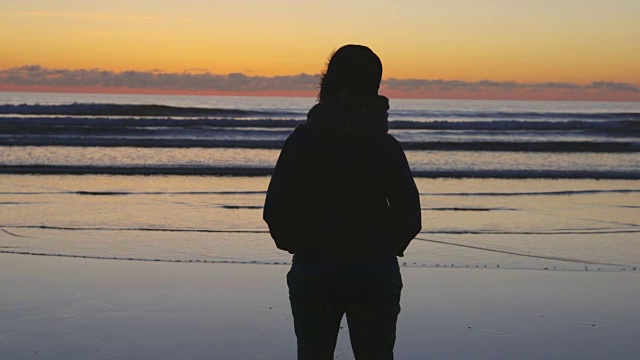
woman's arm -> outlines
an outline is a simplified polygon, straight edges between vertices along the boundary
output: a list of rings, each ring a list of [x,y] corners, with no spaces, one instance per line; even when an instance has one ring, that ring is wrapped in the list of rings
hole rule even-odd
[[[390,186],[387,198],[391,209],[391,218],[392,232],[394,236],[394,245],[397,256],[404,256],[404,252],[413,238],[419,233],[422,228],[421,223],[421,210],[419,193],[414,181],[408,162],[400,144],[394,139],[393,143],[395,148],[393,152],[392,169],[390,176]]]
[[[269,227],[270,233],[276,244],[279,249],[294,253],[295,245],[295,228],[299,226],[295,208],[296,202],[297,177],[299,162],[299,155],[295,145],[294,134],[285,141],[269,185],[264,207],[263,218]]]

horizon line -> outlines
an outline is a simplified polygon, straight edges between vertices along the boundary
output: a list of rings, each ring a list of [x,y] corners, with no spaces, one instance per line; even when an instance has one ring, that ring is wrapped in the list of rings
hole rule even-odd
[[[29,89],[5,89],[0,84],[0,93],[31,93],[62,94],[113,95],[174,96],[200,96],[223,97],[254,97],[309,98],[316,99],[318,94],[285,93],[269,92],[271,93],[255,92],[197,92],[177,91],[157,89],[125,89],[128,91],[110,91],[106,88],[98,89],[88,89],[84,88],[74,89],[47,88]],[[409,95],[391,96],[387,93],[380,93],[380,95],[386,96],[391,99],[406,100],[452,100],[475,101],[518,101],[541,102],[596,102],[629,103],[639,103],[640,99],[614,99],[604,100],[600,99],[560,98],[537,98],[513,97],[509,98],[503,97],[492,97],[488,96],[482,97],[467,97],[461,96],[457,97],[437,96],[415,96]]]

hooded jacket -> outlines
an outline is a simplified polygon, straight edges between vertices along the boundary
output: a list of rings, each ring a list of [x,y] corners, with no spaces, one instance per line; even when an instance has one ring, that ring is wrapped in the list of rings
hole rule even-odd
[[[349,99],[342,95],[334,95],[317,104],[309,111],[306,123],[299,126],[285,141],[268,189],[263,217],[278,248],[304,258],[316,258],[343,263],[366,261],[402,256],[409,243],[421,229],[421,216],[419,195],[403,150],[397,140],[388,134],[388,99],[382,96],[369,99]]]

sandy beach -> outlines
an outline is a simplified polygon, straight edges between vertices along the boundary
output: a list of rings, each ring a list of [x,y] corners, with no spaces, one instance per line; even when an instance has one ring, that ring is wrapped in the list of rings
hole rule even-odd
[[[284,278],[287,265],[181,264],[32,256],[0,254],[0,359],[295,359],[295,341]],[[403,268],[404,287],[395,358],[407,359],[634,359],[640,351],[637,335],[640,314],[638,276],[633,273],[483,269],[438,269]],[[352,359],[346,327],[341,333],[336,352],[336,359]]]

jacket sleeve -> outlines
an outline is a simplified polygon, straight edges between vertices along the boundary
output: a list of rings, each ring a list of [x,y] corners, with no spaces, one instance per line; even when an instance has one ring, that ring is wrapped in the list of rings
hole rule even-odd
[[[295,143],[291,136],[286,140],[282,149],[269,185],[264,206],[263,219],[268,225],[271,236],[275,242],[277,248],[293,253],[295,248],[295,229],[298,224],[295,216],[296,212],[296,199],[297,177],[299,161],[299,155],[295,148]]]
[[[421,219],[421,210],[419,193],[415,183],[407,160],[403,150],[398,142],[394,140],[395,151],[393,153],[390,186],[387,197],[391,212],[391,225],[396,255],[402,257],[411,240],[422,230]]]

